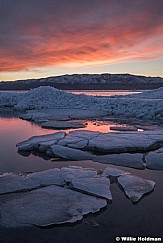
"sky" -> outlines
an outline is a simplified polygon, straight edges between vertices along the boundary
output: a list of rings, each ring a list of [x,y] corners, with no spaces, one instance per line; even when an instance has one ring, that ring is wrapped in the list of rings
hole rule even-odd
[[[77,73],[129,73],[150,76],[163,76],[163,0],[113,0],[44,0],[0,0],[0,81],[35,78]]]

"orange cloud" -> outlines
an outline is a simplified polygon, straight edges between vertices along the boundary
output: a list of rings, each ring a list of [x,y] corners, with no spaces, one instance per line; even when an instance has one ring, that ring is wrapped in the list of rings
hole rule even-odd
[[[157,6],[152,0],[142,0],[134,1],[124,0],[123,3],[119,1],[105,1],[107,0],[95,1],[88,0],[78,4],[73,0],[68,5],[65,0],[62,2],[47,0],[48,1],[39,0],[40,6],[36,7],[37,4],[30,0],[28,2],[24,0],[20,1],[16,0],[17,4],[16,7],[3,4],[0,12],[2,20],[0,23],[0,71],[2,72],[28,70],[28,69],[51,66],[57,66],[66,64],[80,66],[90,64],[113,63],[128,59],[139,60],[149,60],[163,57],[163,45],[161,40],[163,39],[162,29],[163,29],[162,1],[158,1]]]

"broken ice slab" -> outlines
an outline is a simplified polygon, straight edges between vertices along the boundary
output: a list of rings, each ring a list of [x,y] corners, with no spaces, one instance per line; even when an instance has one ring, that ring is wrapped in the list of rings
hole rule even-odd
[[[110,166],[110,167],[105,168],[105,169],[102,174],[102,176],[111,177],[118,177],[123,175],[130,174],[129,172],[126,172],[123,170],[118,169]]]
[[[0,194],[2,194],[20,191],[30,190],[43,186],[53,185],[57,185],[64,186],[65,184],[64,180],[61,173],[60,169],[56,168],[52,169],[50,169],[48,170],[39,172],[31,173],[25,176],[22,176],[11,173],[6,173],[2,175],[0,175]]]
[[[78,128],[82,128],[87,127],[83,124],[85,123],[78,122],[62,121],[48,121],[43,123],[40,125],[44,128],[59,129],[65,129]]]
[[[0,220],[0,224],[5,227],[17,227],[34,225],[39,226],[44,226],[57,225],[67,223],[73,223],[82,219],[84,215],[97,212],[102,208],[106,206],[108,202],[104,199],[101,199],[80,193],[69,189],[56,186],[49,186],[44,188],[35,190],[24,194],[20,193],[16,199],[10,200],[0,205],[0,213],[1,217]]]
[[[121,131],[138,131],[138,129],[136,127],[132,126],[112,126],[111,125],[110,130]]]
[[[54,144],[61,139],[63,139],[65,136],[65,132],[57,132],[55,133],[49,134],[37,136],[34,136],[25,141],[21,142],[16,145],[21,152],[21,150],[24,151],[28,151],[32,150],[37,149],[39,148],[39,144],[42,142],[51,141],[53,141],[53,145]]]
[[[97,196],[110,200],[112,200],[112,197],[110,189],[110,180],[108,178],[102,177],[96,177],[92,178],[76,178],[72,180],[72,184],[73,188],[80,190],[83,192],[86,192],[91,194],[92,195]]]
[[[158,170],[163,171],[163,149],[162,149],[155,151],[151,152],[146,156],[146,160],[147,168],[154,170]]]
[[[50,151],[51,155],[57,156],[68,160],[87,160],[92,159],[95,155],[92,154],[88,152],[83,151],[76,149],[66,147],[58,145],[54,145],[50,147]]]
[[[156,141],[151,138],[147,135],[142,132],[143,133],[137,132],[122,132],[120,133],[102,133],[96,137],[92,138],[89,142],[87,148],[87,149],[92,150],[97,152],[110,153],[118,153],[137,152],[142,152],[150,150],[150,149]],[[162,137],[162,142],[163,140],[163,135]]]
[[[91,178],[96,176],[97,175],[97,171],[95,169],[91,168],[84,168],[77,166],[72,166],[68,167],[64,167],[62,168],[61,169],[62,176],[66,182],[70,182],[75,178]]]
[[[133,203],[136,202],[137,202],[141,199],[143,195],[150,192],[154,189],[155,183],[154,181],[148,180],[143,179],[136,176],[130,175],[123,175],[119,177],[118,178],[118,182],[123,189],[125,193],[130,199]]]
[[[121,166],[134,168],[139,169],[145,169],[145,165],[142,160],[143,158],[143,154],[137,153],[132,154],[128,153],[123,153],[119,154],[109,154],[105,155],[97,156],[93,158],[93,161],[102,163],[107,164],[109,164]]]

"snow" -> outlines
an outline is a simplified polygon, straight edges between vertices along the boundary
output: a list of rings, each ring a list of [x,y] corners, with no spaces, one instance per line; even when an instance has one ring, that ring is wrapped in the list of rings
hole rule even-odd
[[[26,110],[30,109],[37,110],[48,109],[78,109],[86,110],[90,112],[95,115],[99,112],[104,115],[131,117],[141,118],[148,119],[163,119],[163,87],[152,91],[144,92],[141,94],[127,96],[111,97],[95,97],[84,95],[85,94],[79,95],[70,93],[60,90],[58,90],[52,87],[41,86],[22,94],[20,93],[12,92],[12,94],[8,92],[0,92],[0,106],[13,106],[15,109]],[[28,114],[23,117],[26,119],[31,119]],[[51,116],[55,116],[55,110],[54,112],[51,110]],[[45,111],[40,118],[44,118],[46,115],[44,117]],[[83,115],[86,117],[87,114]],[[79,112],[77,116],[78,118]]]
[[[133,202],[137,202],[141,199],[143,195],[150,192],[154,189],[155,183],[154,181],[149,180],[145,180],[136,176],[130,175],[123,175],[117,178],[118,182],[122,187],[125,193],[130,199]]]
[[[102,208],[106,206],[107,204],[106,200],[97,198],[74,191],[69,189],[56,186],[50,186],[43,188],[39,189],[23,194],[19,194],[16,199],[14,199],[7,201],[3,204],[0,205],[0,213],[1,217],[0,220],[0,224],[5,227],[20,227],[32,225],[39,226],[47,226],[55,224],[73,223],[77,221],[82,219],[85,214],[98,212]]]
[[[125,97],[140,99],[163,99],[163,87],[159,88],[155,90],[152,90],[140,93],[129,95],[128,95]]]

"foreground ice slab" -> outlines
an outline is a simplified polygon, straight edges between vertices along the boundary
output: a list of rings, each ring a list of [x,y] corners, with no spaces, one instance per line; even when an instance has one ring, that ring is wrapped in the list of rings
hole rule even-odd
[[[63,129],[78,128],[83,128],[86,126],[82,123],[77,122],[63,121],[48,121],[46,122],[41,124],[42,127],[45,128],[59,129]]]
[[[22,176],[11,173],[6,173],[2,175],[0,175],[0,194],[10,193],[13,192],[29,190],[44,186],[53,185],[57,185],[64,186],[65,184],[65,182],[62,176],[60,169],[56,168],[52,169],[50,169],[45,171],[32,173],[25,176]]]
[[[131,175],[125,175],[118,177],[118,182],[123,189],[125,193],[130,199],[133,202],[138,202],[144,194],[145,194],[152,191],[154,189],[155,183],[154,181],[149,180],[145,180],[141,178]]]
[[[143,156],[143,155],[138,153],[132,154],[126,153],[123,153],[119,154],[112,154],[97,156],[93,158],[93,161],[102,163],[116,165],[121,166],[134,168],[139,169],[145,169],[145,165],[142,160]]]
[[[42,226],[46,226],[56,224],[73,223],[77,221],[82,219],[85,214],[98,212],[102,208],[106,206],[107,204],[106,200],[97,198],[64,188],[56,186],[48,186],[48,187],[29,192],[24,195],[22,193],[15,199],[7,201],[0,206],[0,216],[1,214],[0,223],[1,225],[7,227],[16,227],[33,225]]]
[[[105,198],[105,199],[112,200],[112,197],[110,189],[110,180],[108,178],[102,177],[98,177],[94,178],[77,178],[72,180],[72,186],[76,189],[89,193],[92,195],[93,195]]]
[[[146,160],[147,168],[154,170],[159,170],[163,171],[163,149],[161,149],[159,150],[154,152],[150,152],[146,157]]]
[[[88,145],[88,149],[99,152],[110,153],[116,153],[135,152],[143,152],[148,150],[154,144],[154,140],[149,138],[147,135],[142,132],[122,132],[120,133],[106,133],[102,134],[102,133],[96,137],[90,140]],[[162,139],[163,141],[163,137],[162,135]]]
[[[93,154],[83,151],[76,149],[74,149],[58,145],[52,145],[50,149],[52,155],[53,153],[55,157],[56,156],[69,160],[88,160],[93,158],[94,156]]]
[[[57,133],[42,135],[38,136],[34,136],[25,141],[18,143],[17,146],[18,150],[23,151],[28,151],[32,150],[37,149],[39,148],[39,144],[43,142],[51,141],[52,144],[54,144],[61,139],[63,139],[65,136],[65,132],[55,132]]]
[[[118,177],[123,175],[130,174],[130,173],[124,171],[110,166],[111,167],[108,167],[103,171],[102,176],[111,177]]]
[[[67,134],[63,132],[59,132],[47,135],[33,137],[21,143],[17,144],[18,150],[23,151],[31,151],[34,149],[43,152],[47,153],[50,157],[58,157],[63,158],[67,160],[88,160],[90,159],[94,161],[109,164],[125,166],[140,169],[144,169],[145,165],[142,160],[143,154],[139,154],[142,153],[147,152],[158,149],[163,146],[163,130],[140,132],[125,132],[105,133],[89,131],[81,130],[75,130]]]
[[[91,168],[92,169],[87,168],[83,168],[78,166],[72,166],[68,167],[65,167],[61,168],[62,177],[63,177],[66,182],[73,182],[71,181],[75,178],[91,178],[96,176],[97,175],[97,171]]]

